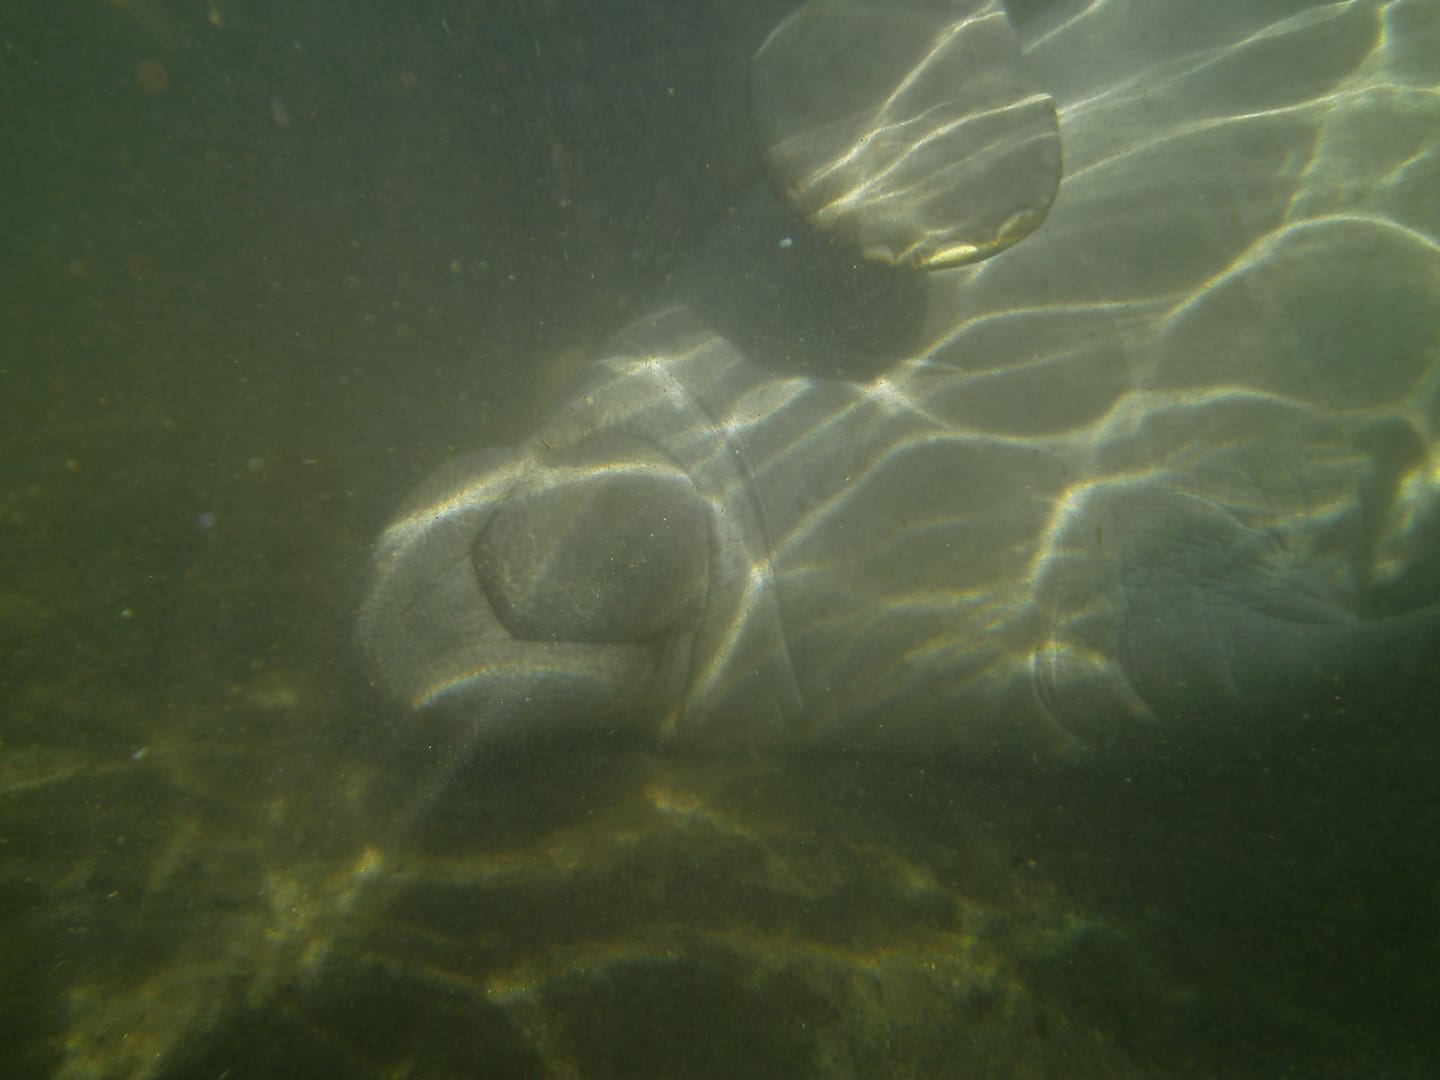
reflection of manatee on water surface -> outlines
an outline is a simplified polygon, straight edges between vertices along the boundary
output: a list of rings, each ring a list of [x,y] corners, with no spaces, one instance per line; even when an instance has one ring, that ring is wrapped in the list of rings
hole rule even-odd
[[[525,444],[458,459],[423,486],[382,536],[360,637],[385,686],[414,711],[452,717],[477,753],[490,733],[607,725],[717,747],[815,741],[1026,752],[1295,716],[1351,680],[1401,679],[1440,635],[1436,434],[1440,416],[1440,249],[1437,244],[1433,4],[1409,2],[1041,5],[1014,31],[1000,5],[811,0],[773,32],[752,66],[756,121],[779,199],[758,194],[677,277],[651,314],[620,333]]]

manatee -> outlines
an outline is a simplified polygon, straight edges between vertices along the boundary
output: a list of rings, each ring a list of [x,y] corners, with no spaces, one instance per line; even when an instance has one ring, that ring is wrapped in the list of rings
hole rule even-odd
[[[1430,0],[1033,3],[1009,12],[997,2],[810,0],[777,27],[752,62],[755,125],[774,182],[718,229],[646,315],[617,334],[523,444],[462,454],[418,489],[380,538],[358,637],[381,682],[407,710],[457,723],[469,748],[504,734],[605,727],[684,745],[851,744],[995,754],[1065,753],[1179,733],[1286,722],[1346,686],[1404,682],[1440,641],[1440,64],[1440,12]]]

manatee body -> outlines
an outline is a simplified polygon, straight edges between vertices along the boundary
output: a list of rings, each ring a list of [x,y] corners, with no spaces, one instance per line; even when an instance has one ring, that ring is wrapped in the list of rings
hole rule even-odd
[[[624,723],[684,742],[746,747],[764,741],[837,741],[1020,752],[1284,717],[1354,681],[1402,678],[1440,642],[1440,9],[1434,0],[1316,3],[1281,0],[1059,4],[1015,25],[999,3],[811,1],[775,30],[753,65],[757,122],[793,232],[773,210],[738,218],[649,316],[623,331],[525,444],[458,459],[423,486],[381,537],[359,635],[384,684],[410,708],[460,717],[469,735]],[[892,314],[912,294],[923,301],[878,343],[842,318],[878,295]],[[838,291],[802,287],[817,234]]]

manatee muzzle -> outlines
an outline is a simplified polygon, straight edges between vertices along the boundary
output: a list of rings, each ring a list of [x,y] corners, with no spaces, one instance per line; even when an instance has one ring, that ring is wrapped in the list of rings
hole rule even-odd
[[[475,573],[498,619],[516,640],[609,644],[646,642],[695,624],[704,602],[709,558],[709,531],[704,503],[687,475],[657,451],[628,440],[607,440],[607,445],[559,455],[526,473],[490,520],[473,547]]]
[[[450,708],[489,730],[564,724],[568,718],[631,715],[654,720],[656,700],[677,696],[688,655],[689,635],[705,597],[710,556],[706,506],[688,478],[662,455],[637,442],[613,436],[598,444],[555,453],[536,443],[529,450],[491,451],[458,457],[428,482],[382,536],[377,553],[378,579],[360,614],[359,637],[384,683],[413,709]]]

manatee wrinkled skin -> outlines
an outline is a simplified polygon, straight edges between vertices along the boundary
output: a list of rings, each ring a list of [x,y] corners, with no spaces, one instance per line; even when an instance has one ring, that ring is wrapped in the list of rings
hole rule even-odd
[[[1003,752],[1119,742],[1138,732],[1279,721],[1352,683],[1404,678],[1440,641],[1440,6],[1433,1],[1125,0],[1065,5],[1013,30],[999,4],[904,4],[904,26],[873,33],[874,3],[833,0],[802,5],[756,57],[757,120],[782,199],[823,234],[921,284],[924,315],[901,350],[860,379],[782,365],[707,314],[703,289],[681,288],[614,340],[525,444],[458,460],[422,488],[378,542],[376,582],[360,616],[360,640],[385,685],[410,709],[459,714],[471,735],[606,723],[709,746],[835,741]],[[694,280],[720,290],[748,273],[716,256]],[[836,102],[823,93],[825,73],[849,64],[866,73]],[[778,253],[791,245],[766,216],[747,239]],[[777,255],[763,287],[784,290],[784,256]],[[823,341],[846,372],[845,342]]]

